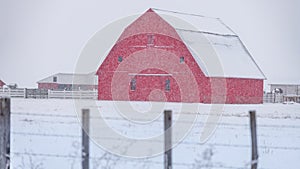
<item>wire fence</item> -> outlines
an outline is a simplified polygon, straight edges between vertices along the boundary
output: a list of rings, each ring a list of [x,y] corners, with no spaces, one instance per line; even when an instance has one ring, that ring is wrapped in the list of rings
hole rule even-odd
[[[26,126],[52,126],[61,125],[70,127],[71,126],[76,126],[80,128],[80,123],[79,116],[75,114],[41,113],[11,112],[12,118],[16,121],[13,123],[18,123],[26,128]],[[76,133],[73,132],[69,133],[60,133],[43,131],[43,127],[38,131],[26,131],[15,128],[10,132],[13,137],[20,137],[35,140],[41,138],[47,139],[49,138],[57,140],[58,139],[65,139],[80,140],[82,136],[80,132]],[[26,156],[32,158],[38,158],[38,157],[46,159],[50,158],[61,159],[71,159],[81,163],[82,156],[78,152],[77,154],[41,152],[36,151],[30,152],[16,149],[11,152],[11,154],[16,157],[22,157]],[[250,167],[250,162],[239,166],[230,165],[226,162],[213,160],[208,164],[200,163],[196,160],[192,162],[173,162],[174,168],[212,168],[245,169]],[[187,148],[198,146],[213,147],[217,149],[222,148],[230,150],[236,149],[242,151],[252,149],[250,144],[219,142],[206,143],[204,144],[200,143],[196,140],[184,140],[179,143]],[[267,145],[266,144],[257,146],[259,150],[277,151],[296,152],[300,152],[300,146],[294,145]],[[282,124],[258,124],[257,128],[262,129],[287,130],[291,129],[294,132],[300,132],[300,125],[290,124],[280,125]],[[135,161],[127,158],[123,158],[114,156],[113,158],[119,158],[117,159],[112,159],[117,163],[133,163],[142,164],[146,166],[157,165],[162,166],[162,160],[156,160],[148,159]],[[249,125],[243,122],[239,123],[233,122],[218,122],[209,124],[217,124],[217,126],[223,130],[227,128],[232,129],[230,128],[238,129],[249,130]],[[116,121],[126,122],[126,119],[119,117],[107,117],[91,116],[90,119],[95,119],[100,118],[111,122]],[[224,114],[225,117],[249,118],[245,112],[240,114]],[[105,160],[109,159],[102,159],[105,153],[101,154],[103,155],[95,154],[89,157],[90,160],[95,161],[100,159]],[[117,138],[111,137],[100,137],[96,139],[114,140]],[[207,122],[197,121],[195,125],[202,126]],[[259,133],[256,137],[261,138],[266,137],[265,133]],[[163,120],[157,119],[154,123],[163,123]],[[205,116],[210,115],[207,113],[197,114],[200,116]],[[261,115],[257,118],[270,118],[270,117]],[[186,115],[194,115],[194,114],[186,112],[182,112]],[[190,121],[179,121],[179,123],[190,123]],[[244,133],[243,135],[250,138],[249,133]],[[269,168],[259,167],[261,169],[267,169]],[[174,112],[174,115],[178,115],[179,113]],[[157,141],[162,144],[164,142]],[[14,144],[11,146],[19,146]],[[282,120],[287,120],[283,118]]]
[[[72,124],[76,125],[79,124],[79,116],[77,115],[56,114],[39,113],[29,113],[15,112],[10,114],[20,116],[26,116],[26,119],[22,121],[30,123],[34,121],[34,118],[29,118],[30,116],[35,117],[49,117],[62,118],[66,118],[74,120],[75,121],[55,121],[43,120],[39,119],[38,122],[43,123],[51,123],[56,124],[54,123],[67,124]],[[249,128],[248,124],[235,123],[229,122],[228,123],[224,122],[200,122],[202,121],[196,123],[201,125],[208,124],[216,124],[219,126],[228,126],[241,127],[245,127]],[[283,128],[300,129],[300,125],[294,125],[296,124],[291,125],[287,125],[269,124],[258,124],[257,127],[262,128]],[[107,117],[91,116],[92,119],[99,119],[110,120],[121,121],[125,121],[127,120],[123,117]],[[210,115],[214,116],[213,114],[197,113],[197,116],[206,116]],[[191,121],[186,121],[182,120],[177,122],[178,123],[191,123]],[[234,117],[235,115],[232,114],[228,115],[224,115],[224,114],[220,116]],[[194,115],[190,113],[186,113],[182,112],[183,113],[178,113],[180,114],[191,115],[195,116]],[[261,118],[269,118],[271,117],[259,116],[259,115],[256,117]],[[158,119],[154,122],[164,122],[162,121],[164,120]],[[248,115],[244,116],[238,115],[235,116],[238,117],[248,117]],[[144,120],[142,119],[133,119],[136,120]],[[295,117],[296,119],[299,118],[300,120],[300,117]],[[288,119],[285,116],[284,119]],[[176,115],[176,113],[173,114]],[[217,116],[219,115],[214,115]]]

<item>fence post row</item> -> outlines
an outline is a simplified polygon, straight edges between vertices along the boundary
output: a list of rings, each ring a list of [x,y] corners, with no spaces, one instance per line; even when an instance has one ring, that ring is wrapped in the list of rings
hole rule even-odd
[[[257,145],[257,141],[256,124],[256,112],[254,111],[249,111],[250,119],[251,135],[252,150],[251,165],[251,169],[257,169],[258,161],[258,156]]]
[[[172,169],[172,126],[172,111],[170,110],[165,110],[164,113],[164,153],[165,151],[164,160],[164,169]]]
[[[82,109],[82,169],[89,169],[89,136],[88,138],[90,124],[89,123],[90,116],[89,113],[90,113],[89,109]]]
[[[10,167],[10,114],[10,99],[8,98],[0,98],[0,168],[3,169],[9,169]]]

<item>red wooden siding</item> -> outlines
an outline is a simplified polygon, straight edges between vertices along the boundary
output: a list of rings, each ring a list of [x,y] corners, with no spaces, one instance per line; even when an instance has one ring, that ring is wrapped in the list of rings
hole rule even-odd
[[[153,12],[148,11],[129,26],[125,30],[117,42],[113,47],[97,71],[98,79],[98,100],[105,100],[159,101],[180,102],[192,102],[215,103],[262,103],[263,89],[263,80],[257,79],[225,78],[214,78],[206,77],[183,42],[172,27]],[[132,78],[136,78],[136,89],[131,91],[130,84]],[[170,91],[165,90],[166,80],[170,80]],[[180,57],[184,57],[184,62],[180,64]],[[151,43],[149,43],[149,35],[151,35]]]
[[[49,90],[55,89],[53,90],[58,89],[58,84],[56,83],[38,83],[38,88],[41,89],[51,89]]]
[[[65,90],[63,89],[70,90],[93,90],[97,89],[98,86],[94,85],[90,85],[82,84],[84,85],[78,84],[67,84],[51,83],[38,83],[38,88],[41,89],[59,90]]]
[[[4,82],[0,80],[0,87],[2,87],[6,84]]]

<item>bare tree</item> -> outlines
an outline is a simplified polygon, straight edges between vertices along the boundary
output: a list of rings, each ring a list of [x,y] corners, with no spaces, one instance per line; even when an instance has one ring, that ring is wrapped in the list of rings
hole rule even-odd
[[[76,161],[80,161],[82,159],[78,159],[75,157],[80,157],[80,151],[77,151],[81,149],[81,145],[80,145],[79,141],[73,141],[72,144],[73,151],[69,153],[70,158],[71,156],[70,162],[71,160],[71,164],[70,169],[74,169],[75,167]]]
[[[25,155],[22,155],[21,158],[21,165],[20,163],[17,167],[17,169],[44,169],[43,163],[44,159],[34,158],[33,157],[27,150],[24,150],[25,154],[24,152]]]
[[[194,163],[191,168],[194,169],[203,169],[201,168],[209,169],[213,168],[213,165],[212,158],[214,154],[214,147],[211,146],[207,148],[201,153],[203,154],[197,154],[197,156],[194,161]]]

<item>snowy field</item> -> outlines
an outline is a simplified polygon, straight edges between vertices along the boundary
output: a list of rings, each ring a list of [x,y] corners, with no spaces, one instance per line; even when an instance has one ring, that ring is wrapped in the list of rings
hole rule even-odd
[[[199,144],[200,136],[200,132],[209,113],[211,105],[205,104],[196,104],[199,108],[197,112],[186,112],[189,113],[197,113],[198,117],[194,126],[182,142],[173,149],[173,169],[219,169],[223,168],[234,169],[243,169],[250,168],[251,150],[251,143],[248,110],[257,110],[257,130],[259,159],[258,168],[263,169],[300,169],[300,160],[300,104],[274,104],[252,105],[225,105],[221,118],[218,122],[216,129],[208,140],[203,144]],[[11,161],[12,169],[81,169],[81,126],[75,109],[73,100],[45,99],[12,99],[12,106]],[[139,159],[119,156],[108,153],[91,141],[90,146],[90,169],[132,169],[134,168],[163,169],[163,155]],[[112,102],[97,101],[96,106],[86,104],[84,108],[95,108],[105,114],[105,120],[112,128],[125,135],[133,137],[145,137],[154,135],[163,131],[163,117],[160,116],[149,124],[144,124],[136,125],[124,119],[116,113]],[[172,109],[174,113],[180,111],[180,103],[168,103],[167,108]],[[148,103],[134,103],[138,106],[147,108]]]

